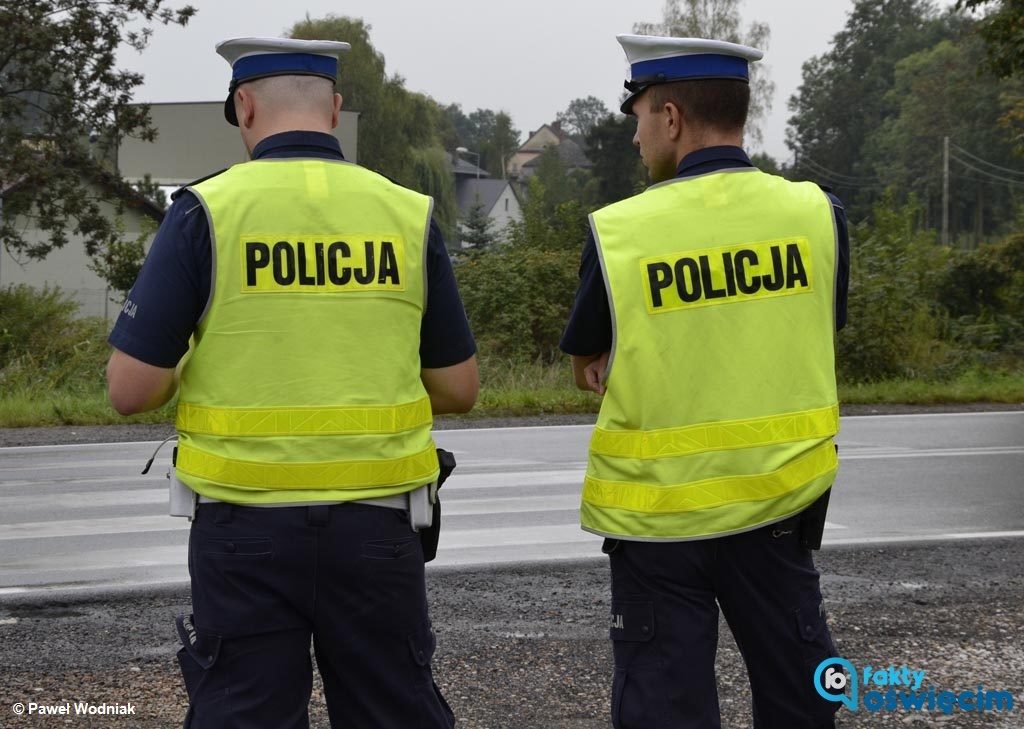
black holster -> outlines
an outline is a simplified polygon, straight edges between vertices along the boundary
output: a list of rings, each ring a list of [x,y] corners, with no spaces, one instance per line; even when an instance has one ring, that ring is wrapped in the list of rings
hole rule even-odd
[[[437,482],[437,493],[433,506],[432,525],[428,528],[423,528],[419,530],[422,548],[425,563],[431,561],[436,557],[441,525],[441,512],[440,491],[441,487],[454,470],[457,464],[453,453],[440,448],[436,449],[440,470]]]
[[[803,548],[811,550],[820,550],[831,488],[831,487],[806,509],[800,513],[799,528],[800,543]]]

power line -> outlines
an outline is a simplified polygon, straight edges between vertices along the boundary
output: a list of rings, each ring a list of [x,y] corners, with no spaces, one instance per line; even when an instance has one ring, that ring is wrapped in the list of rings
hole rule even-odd
[[[881,188],[885,185],[880,182],[852,182],[835,177],[831,174],[817,169],[812,165],[808,165],[806,169],[815,176],[838,187],[863,189],[872,188]]]
[[[843,180],[852,184],[862,183],[863,184],[879,184],[880,182],[877,176],[868,177],[848,175],[834,171],[817,162],[811,158],[806,156],[801,156],[799,162],[808,164],[821,174],[829,177],[835,180]]]
[[[1019,180],[998,175],[978,167],[952,154],[950,158],[972,171],[994,180],[998,180],[1011,185],[1015,185],[1024,186],[1024,180]]]
[[[951,147],[955,148],[956,151],[977,162],[1003,172],[1024,176],[1024,171],[1001,166],[983,159],[969,152],[958,145],[951,143]]]
[[[1024,184],[1024,183],[1007,183],[989,178],[977,177],[964,174],[955,174],[952,179],[971,181],[985,184],[1006,185]]]

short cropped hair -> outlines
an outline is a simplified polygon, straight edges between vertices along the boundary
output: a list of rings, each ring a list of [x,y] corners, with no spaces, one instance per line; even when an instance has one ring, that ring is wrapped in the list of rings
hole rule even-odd
[[[672,103],[689,119],[702,126],[722,132],[741,131],[746,123],[750,100],[750,88],[747,82],[736,79],[699,79],[658,84],[648,88],[650,111],[657,111],[667,103]]]

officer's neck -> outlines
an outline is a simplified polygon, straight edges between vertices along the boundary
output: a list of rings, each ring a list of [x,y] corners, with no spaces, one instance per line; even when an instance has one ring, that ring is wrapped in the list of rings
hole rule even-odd
[[[684,127],[683,133],[680,135],[677,147],[677,165],[689,154],[709,147],[726,146],[743,147],[743,136],[742,129],[728,132],[710,128],[688,129]]]
[[[259,143],[273,135],[286,132],[301,131],[331,133],[332,129],[329,120],[325,121],[319,118],[306,115],[284,115],[280,117],[266,120],[241,129],[243,140],[250,155]]]

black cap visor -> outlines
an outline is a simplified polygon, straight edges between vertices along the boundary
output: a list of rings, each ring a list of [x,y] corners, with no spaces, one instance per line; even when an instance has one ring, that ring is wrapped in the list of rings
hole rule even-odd
[[[328,75],[312,73],[305,73],[290,71],[289,72],[273,73],[258,76],[248,77],[241,81],[232,80],[229,86],[229,92],[224,104],[224,117],[228,123],[238,128],[239,124],[234,103],[234,94],[238,87],[245,83],[268,77],[285,75],[300,76],[298,75],[315,76],[327,79],[335,83],[337,78]]]
[[[743,81],[749,83],[749,78],[738,76],[692,76],[677,78],[666,77],[663,73],[656,76],[634,80],[624,81],[624,87],[631,93],[623,101],[619,110],[626,115],[633,115],[632,107],[639,96],[648,88],[655,85],[680,81],[688,81],[726,78]]]

